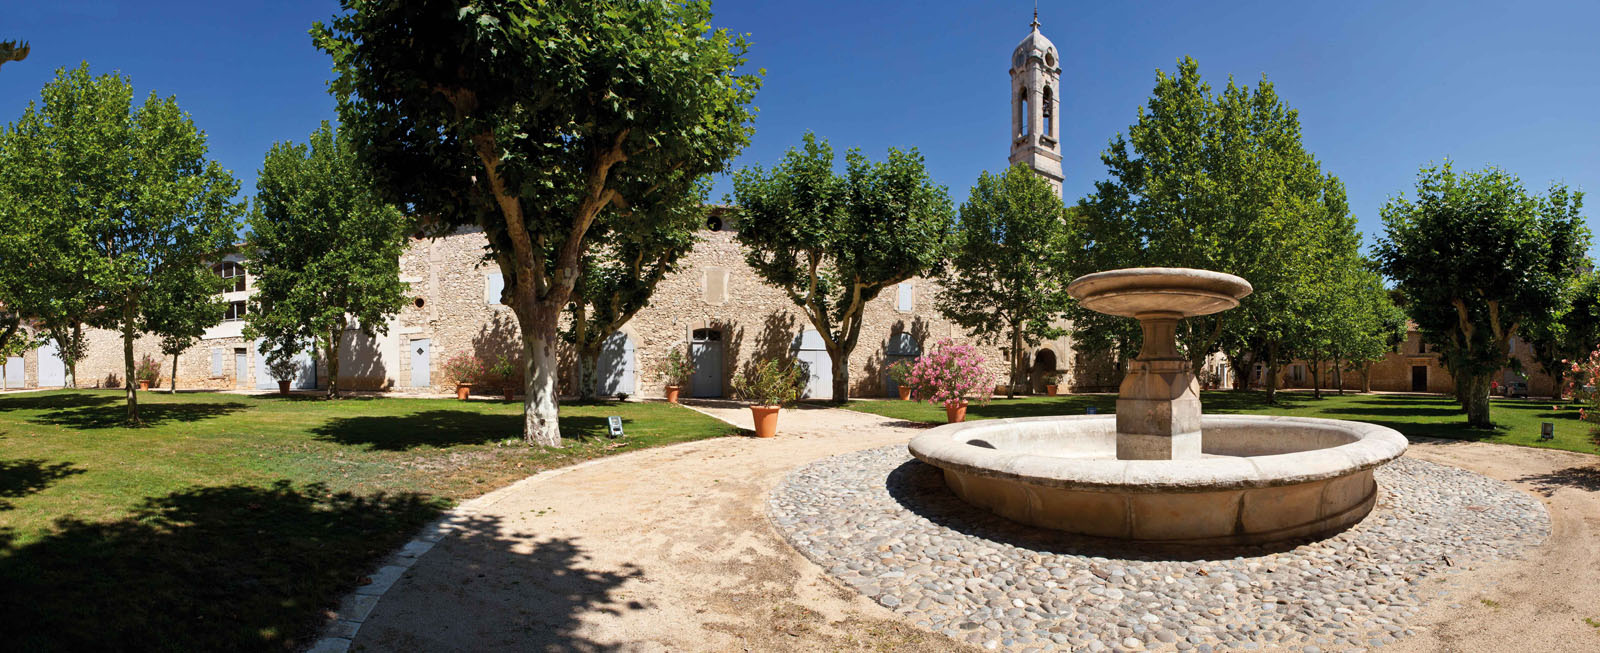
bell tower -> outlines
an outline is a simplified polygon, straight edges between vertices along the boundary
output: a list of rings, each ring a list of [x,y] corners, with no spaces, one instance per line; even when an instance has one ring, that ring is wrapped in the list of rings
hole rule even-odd
[[[1040,34],[1036,8],[1031,31],[1014,50],[1010,66],[1012,118],[1010,164],[1023,163],[1050,182],[1058,197],[1062,194],[1063,178],[1059,139],[1058,111],[1060,74],[1059,55],[1052,42]]]

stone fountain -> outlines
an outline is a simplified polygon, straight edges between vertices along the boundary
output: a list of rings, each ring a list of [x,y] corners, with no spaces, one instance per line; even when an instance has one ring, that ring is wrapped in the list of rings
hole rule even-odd
[[[1018,522],[1084,535],[1154,542],[1197,544],[1255,544],[1326,535],[1357,523],[1371,511],[1377,496],[1371,470],[1403,454],[1408,441],[1393,429],[1353,421],[1277,416],[1202,416],[1198,382],[1176,347],[1177,320],[1231,309],[1253,290],[1248,282],[1234,275],[1184,268],[1135,268],[1091,274],[1074,280],[1067,289],[1082,305],[1098,312],[1140,320],[1144,345],[1120,387],[1116,416],[1085,415],[964,422],[937,427],[909,443],[912,455],[943,470],[946,485],[963,500]]]

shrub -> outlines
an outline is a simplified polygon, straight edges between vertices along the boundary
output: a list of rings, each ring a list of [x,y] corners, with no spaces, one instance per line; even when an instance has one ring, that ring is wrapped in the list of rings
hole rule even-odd
[[[485,376],[485,363],[476,356],[464,353],[458,353],[445,361],[442,367],[442,371],[449,384],[469,384],[476,383]]]
[[[1579,409],[1580,420],[1600,424],[1600,392],[1597,392],[1596,384],[1600,381],[1600,348],[1584,359],[1573,361],[1562,361],[1569,366],[1568,380],[1564,393],[1583,406]]]
[[[916,395],[931,403],[940,404],[959,401],[970,395],[976,395],[980,401],[986,400],[993,385],[990,376],[983,366],[985,360],[972,345],[957,344],[948,338],[936,344],[927,354],[917,359],[906,382],[915,388]]]
[[[663,364],[661,375],[667,385],[682,385],[693,375],[694,367],[685,355],[681,347],[674,347],[668,354]]]
[[[291,355],[279,355],[278,351],[268,355],[267,369],[272,378],[280,382],[293,380],[299,374],[299,366]]]
[[[485,375],[486,380],[497,383],[503,388],[514,388],[520,384],[522,368],[517,357],[502,354],[497,357],[495,362],[487,368]]]
[[[160,378],[161,365],[159,361],[145,353],[137,362],[135,366],[135,380],[140,381],[145,381],[152,385],[156,385]]]
[[[736,395],[756,405],[766,406],[790,404],[799,398],[805,382],[802,370],[788,361],[769,360],[755,365],[746,372],[737,373],[732,382],[732,387]]]
[[[887,369],[887,375],[896,385],[907,385],[914,362],[902,360],[891,364]]]

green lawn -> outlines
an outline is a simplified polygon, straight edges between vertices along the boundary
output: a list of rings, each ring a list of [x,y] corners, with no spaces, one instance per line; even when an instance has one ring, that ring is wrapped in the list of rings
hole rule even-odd
[[[308,397],[140,393],[144,428],[125,428],[120,391],[66,391],[0,395],[0,598],[0,635],[11,650],[291,650],[311,636],[341,595],[364,582],[366,571],[445,507],[543,469],[639,448],[732,434],[734,428],[688,409],[664,403],[608,403],[562,406],[563,450],[533,450],[521,444],[521,402],[378,398],[329,401]],[[622,416],[627,435],[623,441],[605,438],[607,415]]]
[[[1278,404],[1268,404],[1263,392],[1211,391],[1202,394],[1203,409],[1207,414],[1246,413],[1334,418],[1368,422],[1391,427],[1407,435],[1503,443],[1593,453],[1600,452],[1600,442],[1593,436],[1591,424],[1579,421],[1576,407],[1563,404],[1555,411],[1551,400],[1494,398],[1491,402],[1491,416],[1496,425],[1494,429],[1469,429],[1465,424],[1465,416],[1451,396],[1395,394],[1328,394],[1320,401],[1305,393],[1278,393]],[[1025,397],[1011,400],[997,399],[985,404],[972,403],[967,411],[968,419],[1085,414],[1092,405],[1102,414],[1115,413],[1115,395],[1074,395],[1051,397]],[[849,402],[846,408],[915,422],[942,423],[946,420],[943,407],[911,401],[874,400]],[[1555,438],[1549,442],[1539,442],[1540,423],[1546,421],[1555,423]]]

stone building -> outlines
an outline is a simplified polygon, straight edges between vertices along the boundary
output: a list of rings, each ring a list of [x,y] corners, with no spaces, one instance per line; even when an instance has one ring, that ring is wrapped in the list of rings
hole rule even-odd
[[[1369,368],[1371,390],[1377,391],[1452,394],[1455,390],[1454,380],[1443,363],[1440,353],[1424,341],[1415,325],[1410,324],[1406,339]],[[1501,387],[1513,380],[1527,383],[1530,396],[1552,396],[1560,393],[1557,384],[1534,359],[1531,345],[1514,336],[1509,342],[1509,354],[1518,361],[1516,369],[1509,367],[1502,369],[1492,377]],[[1330,361],[1322,361],[1320,385],[1325,389],[1337,389],[1342,384],[1346,391],[1360,391],[1363,387],[1362,373],[1358,371],[1341,371]],[[1309,389],[1313,385],[1311,361],[1293,360],[1280,369],[1278,387],[1282,389]],[[1264,382],[1264,366],[1257,365],[1251,385],[1260,387]]]
[[[661,365],[670,350],[682,348],[698,368],[684,393],[703,397],[729,397],[732,376],[761,360],[788,357],[803,362],[809,371],[808,398],[831,397],[831,362],[807,319],[782,291],[764,284],[744,261],[732,213],[715,210],[694,249],[658,287],[648,307],[609,338],[598,369],[600,395],[662,396]],[[438,239],[413,239],[400,258],[400,278],[409,284],[409,303],[373,338],[353,328],[346,333],[339,368],[342,388],[408,392],[450,391],[441,364],[450,357],[466,353],[487,361],[520,352],[519,330],[513,313],[498,301],[503,284],[499,268],[483,259],[486,241],[481,232],[465,229]],[[885,369],[895,361],[912,359],[943,338],[967,342],[966,334],[934,310],[938,282],[917,277],[888,290],[868,304],[858,345],[850,359],[850,393],[862,397],[895,395]],[[1057,48],[1040,33],[1036,16],[1029,33],[1014,49],[1009,69],[1012,112],[1009,161],[1025,163],[1051,183],[1059,197],[1063,178],[1057,111],[1061,68]],[[229,255],[215,265],[214,272],[235,283],[223,298],[229,302],[227,318],[178,359],[177,386],[189,389],[276,389],[255,343],[242,338],[244,311],[255,280],[238,256]],[[1040,392],[1053,372],[1061,375],[1060,385],[1073,390],[1115,389],[1115,371],[1106,365],[1082,365],[1064,336],[1029,350],[1023,363],[1032,390]],[[125,382],[119,334],[92,330],[88,357],[78,365],[79,387],[104,387]],[[5,378],[28,387],[62,386],[67,374],[48,345],[7,365]],[[326,387],[326,363],[309,352],[300,357],[299,388]],[[997,384],[1008,379],[1010,363],[1003,348],[978,342]],[[572,351],[562,353],[561,392],[576,395]],[[162,358],[157,338],[140,338],[135,355]],[[163,378],[171,374],[172,359],[163,359]]]

